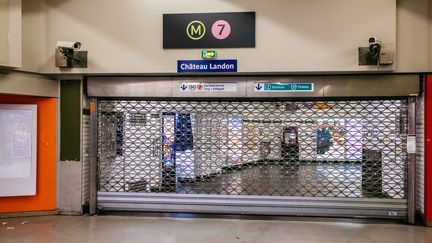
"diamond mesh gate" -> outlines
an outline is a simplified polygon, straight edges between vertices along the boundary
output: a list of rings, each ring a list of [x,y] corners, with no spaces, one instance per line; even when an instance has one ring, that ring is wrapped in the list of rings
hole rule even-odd
[[[407,155],[406,149],[407,129],[407,100],[395,100],[275,101],[166,101],[114,99],[98,99],[98,192],[131,192],[165,194],[194,194],[276,196],[326,197],[341,198],[373,198],[406,199],[406,177]]]

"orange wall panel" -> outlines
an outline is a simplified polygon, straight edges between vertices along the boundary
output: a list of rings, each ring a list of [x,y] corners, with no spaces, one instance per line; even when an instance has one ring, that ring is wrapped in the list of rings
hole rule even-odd
[[[52,210],[56,209],[56,123],[56,98],[45,98],[21,96],[0,95],[0,104],[36,104],[38,112],[37,117],[37,169],[36,196],[2,197],[0,197],[0,213],[11,212],[22,212],[48,210]]]

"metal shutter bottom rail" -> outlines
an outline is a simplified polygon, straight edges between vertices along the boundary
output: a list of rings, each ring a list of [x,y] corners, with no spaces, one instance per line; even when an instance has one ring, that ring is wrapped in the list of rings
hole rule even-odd
[[[131,211],[154,212],[207,213],[234,214],[267,215],[302,216],[348,217],[383,218],[401,219],[406,216],[407,204],[407,200],[401,199],[338,198],[300,197],[251,196],[219,195],[166,195],[154,193],[102,192],[98,192],[98,206],[100,211]]]

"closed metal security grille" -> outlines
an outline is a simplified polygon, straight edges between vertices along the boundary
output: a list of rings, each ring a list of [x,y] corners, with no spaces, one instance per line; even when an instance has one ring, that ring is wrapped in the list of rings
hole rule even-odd
[[[220,195],[285,196],[406,199],[407,135],[407,100],[395,100],[275,101],[171,101],[98,99],[98,192],[132,192],[164,194],[209,194]]]

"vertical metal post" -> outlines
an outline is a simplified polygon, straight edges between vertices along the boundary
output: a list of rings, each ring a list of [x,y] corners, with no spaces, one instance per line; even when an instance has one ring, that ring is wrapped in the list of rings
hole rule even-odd
[[[97,100],[93,99],[90,105],[90,169],[90,179],[89,183],[90,187],[90,215],[95,215],[97,212]]]
[[[407,170],[408,181],[407,192],[408,206],[407,204],[408,210],[408,224],[415,224],[416,196],[416,150],[416,142],[415,144],[416,138],[416,97],[410,97],[408,100],[408,123],[407,154],[408,172]]]

